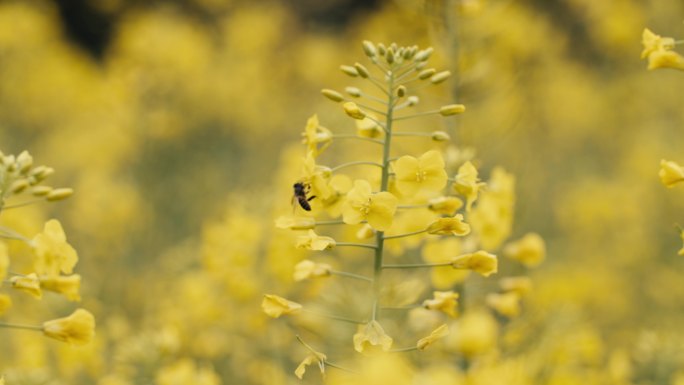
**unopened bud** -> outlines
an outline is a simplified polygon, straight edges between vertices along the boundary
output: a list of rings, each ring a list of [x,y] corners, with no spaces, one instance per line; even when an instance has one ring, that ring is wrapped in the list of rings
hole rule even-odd
[[[364,239],[369,239],[375,236],[376,232],[375,231],[370,225],[366,224],[365,224],[357,231],[356,235],[357,239],[363,240]]]
[[[33,159],[31,155],[26,151],[22,151],[18,156],[16,161],[18,168],[18,169],[21,174],[26,174],[32,166],[33,164]]]
[[[346,93],[353,97],[357,98],[361,96],[361,90],[355,87],[346,87],[345,90]]]
[[[354,64],[354,66],[358,73],[362,78],[367,78],[369,77],[369,73],[366,67],[361,64],[357,62],[357,63]]]
[[[395,56],[394,58],[395,53],[394,48],[393,50],[391,46],[387,51],[385,55],[385,58],[388,64],[393,64],[395,60]]]
[[[43,165],[42,165],[32,169],[29,176],[34,179],[37,183],[45,179],[54,173],[54,169]]]
[[[53,188],[48,186],[36,186],[31,189],[31,194],[38,197],[46,196],[48,194],[53,190]]]
[[[432,76],[436,73],[436,70],[434,68],[430,68],[428,69],[423,70],[418,74],[418,78],[421,80],[424,80],[431,77]]]
[[[397,88],[397,96],[400,97],[404,97],[406,94],[407,90],[405,86],[403,85],[402,85]]]
[[[430,79],[430,80],[433,84],[437,84],[442,82],[448,78],[452,74],[448,71],[443,71],[433,75]]]
[[[431,139],[437,142],[442,142],[451,140],[450,139],[450,137],[446,132],[442,131],[434,131],[431,135]]]
[[[380,42],[377,46],[378,52],[380,55],[384,56],[386,53],[386,47],[381,43]]]
[[[420,51],[414,56],[414,60],[417,61],[424,61],[428,59],[433,52],[435,50],[431,47],[429,47],[425,49]]]
[[[350,66],[346,65],[341,65],[340,67],[341,71],[348,75],[352,77],[356,77],[359,75],[355,67]]]
[[[356,119],[360,120],[365,118],[366,114],[353,102],[347,102],[342,105],[346,114],[355,119]]]
[[[321,92],[325,97],[335,102],[340,102],[345,100],[344,96],[336,91],[329,89],[322,89]]]
[[[11,185],[9,190],[14,194],[18,194],[25,190],[29,185],[29,181],[26,179],[21,179],[15,180]]]
[[[465,112],[466,108],[464,105],[460,104],[453,104],[451,105],[441,106],[439,113],[443,116],[449,116],[459,114]]]
[[[73,189],[69,188],[59,188],[53,190],[47,194],[46,199],[49,201],[56,201],[65,199],[73,195]]]
[[[407,99],[407,106],[414,106],[418,104],[419,103],[419,99],[417,96],[413,95],[414,96],[409,96]]]
[[[367,40],[363,40],[362,45],[363,49],[366,55],[371,58],[375,57],[377,55],[377,51],[373,43]]]

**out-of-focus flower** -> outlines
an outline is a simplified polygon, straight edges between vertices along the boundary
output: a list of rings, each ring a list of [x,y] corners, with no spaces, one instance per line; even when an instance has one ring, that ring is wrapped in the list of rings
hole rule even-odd
[[[35,236],[32,243],[36,258],[34,265],[37,273],[41,275],[59,275],[60,272],[67,274],[71,274],[78,260],[78,255],[72,246],[67,242],[65,234],[59,220],[51,219],[45,223],[43,232]]]
[[[684,71],[684,59],[681,55],[674,51],[666,51],[662,50],[651,53],[648,58],[649,62],[647,69],[651,70],[655,69],[664,68],[669,68],[676,69]]]
[[[430,345],[436,341],[448,335],[450,330],[446,324],[443,324],[430,333],[430,335],[419,340],[416,346],[418,350],[422,351],[426,349]]]
[[[315,218],[311,217],[297,216],[281,216],[276,219],[275,224],[276,227],[281,229],[300,230],[307,230],[315,228]]]
[[[440,263],[449,262],[453,256],[461,254],[462,248],[461,239],[453,237],[449,237],[430,241],[425,244],[422,250],[421,254],[424,261],[430,263]],[[456,284],[464,281],[471,273],[469,270],[463,270],[443,268],[433,268],[430,273],[432,282],[435,289],[442,290],[450,289]]]
[[[304,132],[302,134],[303,139],[302,142],[307,145],[308,150],[312,153],[313,157],[317,157],[321,153],[331,144],[333,137],[332,132],[326,128],[319,125],[319,121],[317,115],[312,115],[307,121]]]
[[[42,298],[42,292],[40,286],[40,282],[36,273],[32,273],[27,275],[17,275],[10,278],[9,281],[14,289],[20,290],[25,292],[29,294],[38,299]]]
[[[471,357],[485,353],[489,351],[495,347],[498,331],[498,326],[496,320],[487,311],[481,310],[475,310],[464,313],[458,321],[457,325],[448,338],[447,345],[455,349],[466,356]]]
[[[379,346],[384,351],[389,351],[393,343],[393,339],[386,334],[380,323],[375,320],[373,320],[364,325],[359,325],[358,331],[353,337],[354,349],[359,352],[369,351],[371,347]]]
[[[498,263],[496,255],[491,254],[485,251],[481,250],[473,253],[457,256],[452,259],[452,266],[457,269],[466,269],[474,271],[486,277],[497,272],[498,267]]]
[[[445,235],[464,236],[470,233],[471,228],[469,224],[463,222],[463,218],[464,218],[462,214],[456,214],[454,217],[440,218],[428,226],[427,230],[428,234]]]
[[[164,367],[157,372],[156,381],[157,385],[179,385],[183,384],[204,385],[220,385],[221,381],[219,377],[210,366],[197,367],[194,361],[187,359],[183,359]]]
[[[515,277],[508,277],[504,278],[499,281],[499,285],[503,291],[508,292],[515,292],[522,296],[529,294],[532,290],[532,281],[529,277],[525,276],[519,276]]]
[[[93,315],[86,310],[80,308],[67,317],[44,322],[42,327],[44,335],[73,345],[84,345],[91,341],[95,333],[95,319]]]
[[[644,45],[644,49],[641,54],[641,59],[648,58],[648,69],[651,70],[661,68],[670,68],[684,70],[684,58],[676,52],[672,51],[675,45],[675,40],[670,37],[662,37],[659,35],[655,34],[647,28],[643,30],[642,39],[642,44]]]
[[[507,239],[511,232],[513,219],[513,211],[515,200],[515,179],[513,175],[498,167],[497,167],[492,170],[490,178],[488,182],[486,191],[482,191],[478,199],[478,205],[473,209],[468,218],[473,230],[478,236],[481,247],[486,250],[493,250],[499,247],[503,241]]]
[[[382,136],[384,131],[382,127],[377,123],[377,119],[374,115],[369,113],[368,116],[361,120],[355,120],[357,131],[357,135],[361,137],[372,138],[378,138]]]
[[[304,260],[295,265],[294,278],[295,281],[300,281],[312,278],[329,276],[332,269],[330,265],[322,263],[316,263],[312,261],[308,260]]]
[[[459,169],[455,179],[454,187],[457,192],[466,198],[466,210],[469,211],[477,198],[480,190],[485,184],[479,181],[478,172],[474,165],[469,160],[459,167]]]
[[[680,182],[684,181],[684,169],[677,163],[673,161],[667,161],[663,159],[660,162],[660,169],[658,174],[663,185],[670,188]]]
[[[452,215],[463,206],[463,201],[455,197],[447,196],[443,197],[434,198],[428,201],[428,208],[433,211],[439,214],[446,215]]]
[[[520,262],[528,267],[533,267],[539,265],[545,258],[546,252],[545,243],[542,237],[535,233],[528,233],[520,239],[514,242],[508,243],[503,250],[503,254],[507,257]]]
[[[40,288],[46,290],[62,294],[70,301],[80,301],[81,299],[79,292],[81,281],[81,276],[77,274],[75,274],[68,276],[43,276],[39,277],[40,284]]]
[[[335,247],[336,243],[334,239],[330,237],[326,236],[320,236],[315,233],[314,230],[309,230],[307,235],[298,236],[296,243],[296,248],[318,251],[329,249]]]
[[[423,302],[423,307],[430,310],[435,310],[440,311],[450,316],[455,318],[457,315],[457,309],[459,294],[452,291],[433,291],[433,299],[428,299]]]
[[[662,50],[669,50],[673,48],[675,42],[673,38],[669,37],[662,37],[654,33],[646,27],[642,34],[642,42],[644,49],[641,54],[641,59],[647,58],[651,53]]]
[[[503,294],[495,293],[491,293],[487,295],[486,300],[487,305],[488,305],[498,313],[509,318],[515,317],[519,315],[521,310],[520,303],[520,295],[516,292],[508,292]]]
[[[386,231],[391,227],[397,204],[397,198],[389,192],[372,193],[370,183],[365,180],[355,180],[353,189],[348,192],[346,201],[343,207],[342,213],[344,222],[348,224],[357,224],[365,220],[375,229],[381,231]]]
[[[4,314],[8,308],[9,309],[12,305],[12,302],[11,297],[5,294],[0,294],[0,315]]]
[[[448,177],[445,168],[444,160],[440,152],[435,150],[429,150],[418,158],[410,156],[401,156],[394,164],[394,170],[396,177],[395,183],[396,187],[402,195],[409,196],[413,196],[417,192],[422,189],[433,191],[438,191],[445,187]]]
[[[295,375],[301,380],[306,371],[306,367],[311,364],[316,363],[322,375],[325,375],[325,362],[327,359],[326,355],[322,353],[313,351],[309,354],[298,366],[295,370]]]
[[[302,305],[298,303],[291,301],[276,295],[269,294],[265,294],[261,306],[263,311],[269,316],[273,318],[278,318],[283,315],[292,314],[298,313],[302,309]]]

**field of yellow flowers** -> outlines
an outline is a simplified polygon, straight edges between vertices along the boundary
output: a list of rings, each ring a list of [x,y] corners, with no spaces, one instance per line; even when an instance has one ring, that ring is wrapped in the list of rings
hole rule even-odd
[[[138,2],[131,0],[0,0],[0,385],[229,385],[342,384],[455,385],[684,385],[684,160],[684,82],[684,3],[661,0],[559,0],[555,1],[415,0],[191,0]]]

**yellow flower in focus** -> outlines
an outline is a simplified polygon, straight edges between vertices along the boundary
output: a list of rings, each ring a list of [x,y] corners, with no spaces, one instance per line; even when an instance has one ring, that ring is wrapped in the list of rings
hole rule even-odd
[[[432,199],[428,201],[428,207],[430,210],[443,215],[452,215],[463,206],[463,202],[459,199],[451,196],[445,197],[440,197]]]
[[[448,335],[449,331],[447,324],[442,324],[442,325],[433,331],[432,331],[430,335],[419,340],[416,346],[418,350],[422,351],[426,349],[430,345],[436,341]]]
[[[308,260],[304,260],[295,265],[294,278],[295,281],[300,281],[312,278],[329,276],[332,269],[330,265],[322,263],[316,263],[312,261]]]
[[[503,291],[508,292],[515,292],[521,296],[521,297],[528,294],[532,291],[532,282],[530,278],[525,276],[519,276],[517,277],[508,277],[504,278],[499,281],[499,285]]]
[[[32,241],[34,251],[37,258],[34,264],[36,272],[42,275],[59,275],[60,272],[67,274],[71,274],[78,260],[78,255],[71,245],[67,243],[65,234],[59,221],[52,219],[45,223],[43,232],[35,236]]]
[[[45,290],[51,291],[62,294],[70,301],[80,301],[81,299],[79,292],[81,281],[81,276],[77,274],[67,276],[41,276],[39,279],[41,288]]]
[[[492,293],[488,294],[486,298],[486,303],[498,313],[506,317],[511,318],[518,316],[521,310],[520,303],[520,295],[516,292],[502,293],[504,294]]]
[[[458,256],[452,259],[452,267],[458,269],[466,269],[474,271],[485,277],[497,272],[498,266],[498,262],[496,256],[485,251],[481,250],[474,253]]]
[[[300,249],[305,249],[309,250],[320,251],[333,248],[337,244],[333,238],[325,236],[320,236],[315,233],[314,230],[309,230],[307,235],[303,235],[298,237],[296,243],[296,247]]]
[[[325,375],[325,361],[327,360],[327,356],[325,354],[318,352],[312,352],[299,364],[295,371],[295,375],[301,380],[306,371],[306,367],[314,363],[316,363],[320,370],[322,375]]]
[[[273,318],[278,318],[283,315],[291,314],[295,314],[302,310],[302,305],[298,303],[290,301],[286,299],[276,295],[269,294],[265,294],[261,306],[263,311],[269,316]]]
[[[471,229],[469,224],[463,222],[463,218],[464,218],[462,214],[456,214],[454,217],[440,218],[428,226],[427,231],[430,234],[441,235],[445,235],[464,236],[470,233]]]
[[[44,322],[42,327],[44,335],[73,345],[83,345],[89,343],[94,336],[95,320],[92,314],[86,310],[80,308],[67,317]]]
[[[8,250],[7,246],[4,242],[0,241],[0,288],[3,282],[7,275],[7,273],[10,263]]]
[[[221,381],[219,377],[215,372],[211,366],[197,367],[194,361],[187,359],[183,359],[164,367],[159,370],[156,375],[156,384],[161,385],[220,385]]]
[[[276,227],[281,229],[300,230],[307,230],[315,228],[315,220],[313,217],[293,216],[281,216],[276,219],[275,224]]]
[[[9,309],[12,305],[12,302],[11,297],[5,294],[0,294],[0,315],[4,314],[8,308]]]
[[[331,170],[328,167],[317,165],[315,159],[314,153],[309,150],[303,164],[301,182],[306,185],[311,187],[308,196],[315,196],[320,199],[324,200],[329,198],[332,192],[331,188],[329,186],[329,180],[332,174]]]
[[[507,257],[520,262],[528,267],[533,267],[538,265],[545,259],[546,249],[544,240],[537,233],[528,233],[520,239],[514,242],[507,244],[503,249],[503,254]]]
[[[31,273],[31,274],[19,276],[19,275],[11,277],[9,281],[14,289],[20,290],[25,292],[29,294],[38,299],[42,298],[42,292],[40,286],[40,282],[36,273]]]
[[[660,169],[658,174],[663,185],[671,189],[675,184],[684,181],[684,169],[680,165],[673,161],[666,161],[664,159],[660,161]]]
[[[348,224],[357,224],[365,220],[375,229],[381,231],[386,231],[391,227],[397,204],[397,198],[389,192],[372,193],[370,183],[365,180],[355,180],[353,189],[348,192],[342,212],[344,222]]]
[[[360,353],[372,347],[379,346],[384,351],[389,351],[393,343],[393,339],[387,335],[381,325],[376,320],[372,320],[367,325],[359,325],[357,333],[353,337],[353,341],[355,350]]]
[[[469,211],[477,198],[480,188],[486,184],[479,181],[478,172],[474,165],[469,161],[468,161],[461,166],[460,166],[455,180],[454,187],[457,192],[466,198],[466,210]]]
[[[681,70],[684,70],[684,59],[681,55],[674,51],[665,50],[661,50],[651,53],[648,57],[649,63],[647,69],[650,70],[662,68],[669,68]]]
[[[440,311],[454,318],[458,316],[457,309],[459,294],[452,291],[433,291],[433,299],[429,299],[424,301],[422,305],[427,309]]]
[[[445,162],[440,152],[435,150],[431,150],[416,158],[409,156],[403,156],[394,163],[395,181],[395,186],[400,193],[405,196],[413,196],[417,192],[422,189],[433,191],[440,191],[446,184],[448,176],[445,170]]]
[[[496,346],[496,341],[498,333],[498,325],[495,319],[488,312],[481,310],[476,310],[465,313],[458,321],[457,327],[454,328],[454,333],[451,333],[448,339],[447,344],[467,357],[471,357],[489,352]]]
[[[352,180],[347,175],[341,174],[334,174],[328,184],[331,191],[330,195],[327,199],[323,199],[322,202],[330,217],[336,218],[341,216],[342,209],[346,195],[352,187]]]
[[[647,28],[645,28],[642,34],[642,42],[644,49],[641,54],[641,59],[648,57],[652,53],[658,51],[669,50],[674,48],[675,42],[673,38],[669,37],[662,37],[654,33]]]
[[[304,133],[301,134],[303,138],[302,143],[306,144],[308,150],[312,155],[313,157],[317,157],[321,153],[331,144],[333,137],[332,132],[326,128],[320,126],[317,115],[313,114],[307,121]]]

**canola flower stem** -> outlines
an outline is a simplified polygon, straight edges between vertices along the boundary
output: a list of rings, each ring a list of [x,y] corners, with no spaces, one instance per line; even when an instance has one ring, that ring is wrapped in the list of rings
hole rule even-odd
[[[430,137],[434,134],[431,133],[421,132],[396,132],[398,133],[394,133],[394,136],[416,137]]]
[[[310,345],[303,341],[299,334],[295,335],[297,340],[306,348],[311,351],[311,352],[315,354],[317,353]]]
[[[383,104],[384,105],[385,103],[386,102],[376,97],[365,93],[361,93],[361,97],[362,96],[368,99],[368,100]],[[384,116],[384,113],[383,114]]]
[[[396,76],[396,82],[400,83],[402,82],[404,77],[411,73],[415,68],[417,64],[415,62],[410,65],[406,67],[406,70]]]
[[[358,139],[372,142],[374,143],[383,145],[385,143],[381,140],[359,136],[355,134],[335,134],[334,133],[333,138],[342,139]]]
[[[331,362],[326,360],[324,364],[333,368],[344,371],[350,373],[354,374],[358,374],[359,373],[350,369],[339,366],[336,364],[331,363]]]
[[[417,347],[413,346],[413,347],[402,348],[389,350],[389,352],[394,353],[398,353],[415,351],[418,350]]]
[[[334,245],[337,246],[341,246],[360,247],[374,249],[378,250],[376,245],[367,244],[355,243],[342,242],[338,242]]]
[[[438,110],[431,110],[433,111],[429,111],[403,116],[395,118],[395,120],[404,120],[429,115],[433,115],[438,114],[441,112]]]
[[[342,271],[332,270],[331,269],[330,274],[335,275],[361,280],[369,282],[372,282],[372,279],[364,276],[352,273]]]
[[[10,209],[22,207],[30,205],[36,203],[42,202],[45,200],[43,199],[33,199],[35,200],[31,200],[23,202],[10,205],[3,206],[3,209]]]
[[[403,234],[389,236],[385,236],[384,239],[386,240],[399,238],[411,236],[423,233],[427,231],[427,229],[417,231]]]
[[[379,126],[386,132],[387,132],[387,129],[384,124],[380,121],[372,117],[373,116],[366,115],[366,117],[365,118],[370,120],[374,122]]]
[[[353,161],[355,162],[350,162],[342,164],[332,168],[331,171],[333,172],[346,167],[357,165],[371,165],[379,167],[382,167],[382,164],[370,161]]]
[[[383,115],[386,113],[375,108],[365,104],[360,103],[356,103],[358,106],[364,109],[372,111],[379,114]]]
[[[0,226],[0,238],[3,238],[10,239],[23,241],[29,243],[33,242],[31,240],[16,232],[8,228]]]
[[[16,324],[0,322],[0,327],[16,329],[32,330],[37,331],[43,331],[43,327],[41,326],[30,325]]]
[[[403,269],[424,268],[441,267],[448,266],[452,266],[452,262],[444,262],[442,263],[419,264],[389,264],[381,266],[385,269]]]
[[[301,311],[310,314],[320,317],[339,321],[344,322],[356,324],[364,324],[365,322],[345,317],[335,315],[320,313],[305,309],[301,309]]]
[[[317,221],[315,222],[315,226],[332,225],[344,224],[345,223],[341,220],[332,220],[328,221]]]
[[[379,88],[385,95],[390,96],[390,93],[385,89],[380,81],[374,77],[368,77],[368,78],[371,82],[373,84]]]

